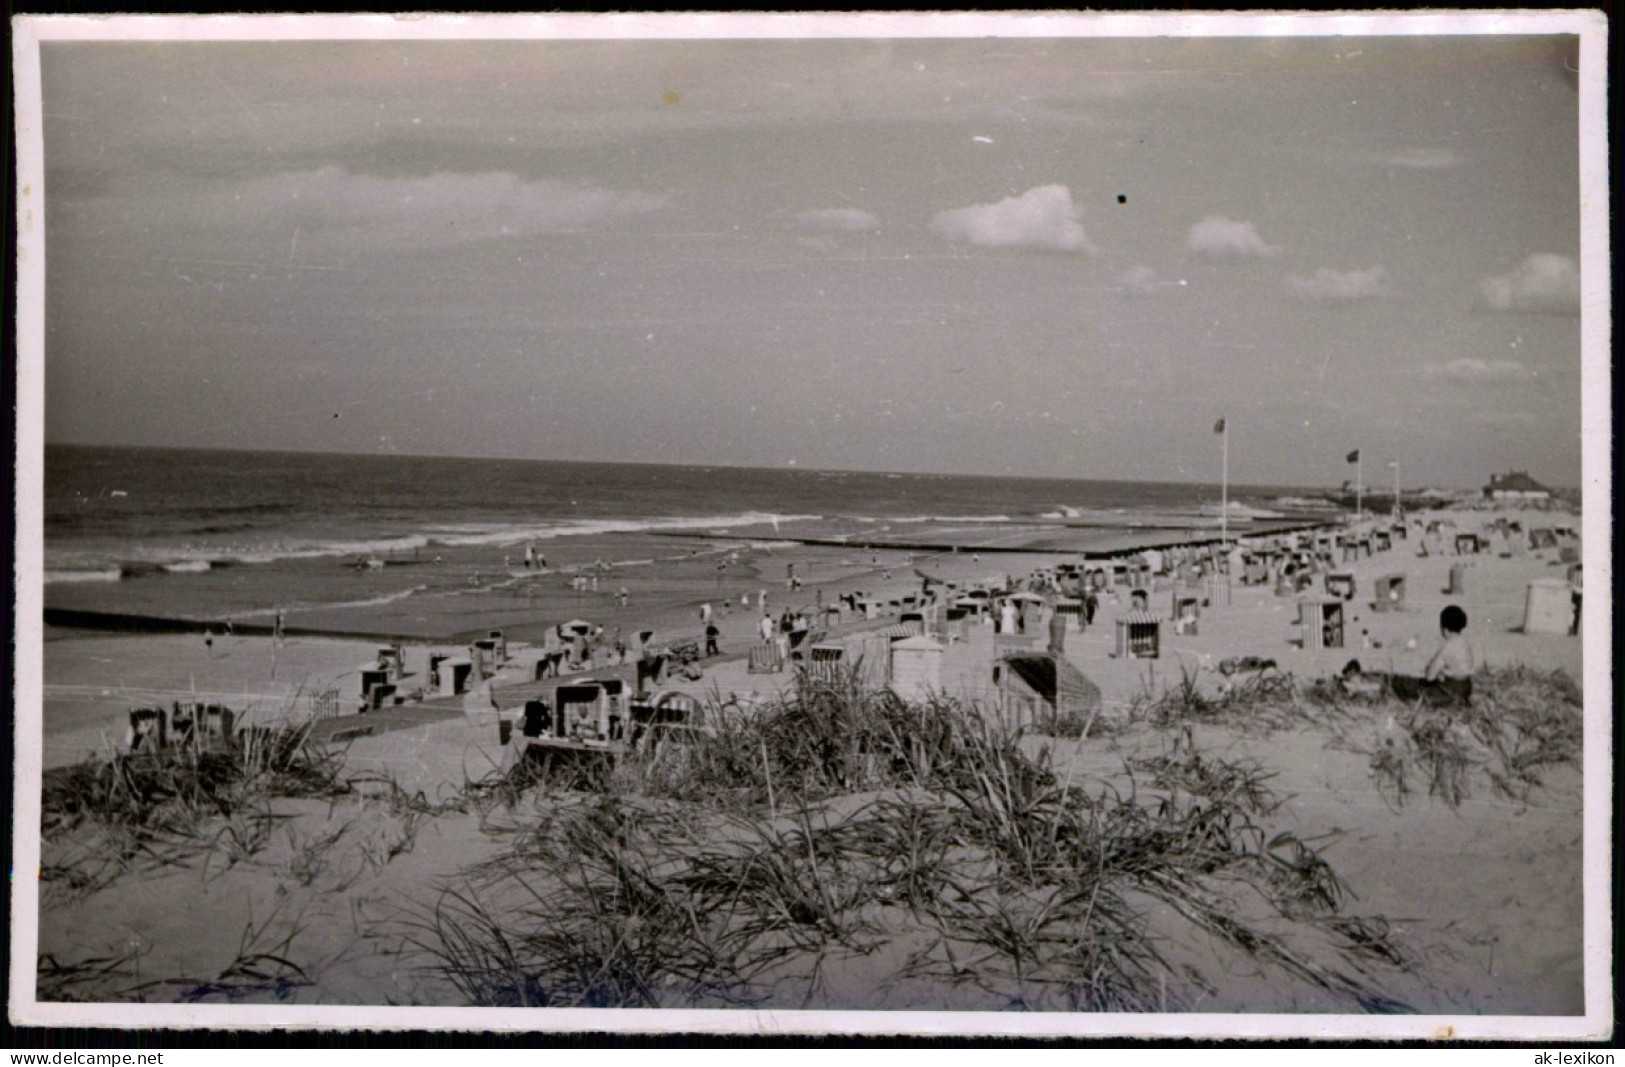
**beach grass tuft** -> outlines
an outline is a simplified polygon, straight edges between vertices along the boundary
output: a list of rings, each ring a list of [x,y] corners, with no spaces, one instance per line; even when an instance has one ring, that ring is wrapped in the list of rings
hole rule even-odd
[[[1454,809],[1486,784],[1494,794],[1526,804],[1552,769],[1579,766],[1584,728],[1580,690],[1566,671],[1515,667],[1481,668],[1475,676],[1472,703],[1443,708],[1390,701],[1373,706],[1373,713],[1388,713],[1399,727],[1399,737],[1387,736],[1370,751],[1372,776],[1388,806],[1398,809],[1424,781],[1429,795]]]
[[[206,876],[255,857],[268,845],[277,820],[266,804],[273,798],[336,796],[349,791],[340,774],[342,758],[311,738],[308,727],[258,727],[243,730],[232,744],[214,747],[186,744],[153,752],[112,754],[48,773],[43,784],[41,825],[42,879],[52,891],[72,897],[103,889],[125,873],[203,862]]]
[[[830,1003],[829,974],[857,974],[906,1003],[933,1003],[968,992],[981,1006],[1033,1010],[1169,1010],[1194,1004],[1216,987],[1195,963],[1169,955],[1170,921],[1235,953],[1358,1010],[1403,1010],[1381,983],[1415,966],[1382,917],[1349,914],[1353,896],[1315,842],[1266,826],[1282,804],[1265,767],[1201,751],[1186,728],[1162,754],[1131,761],[1116,786],[1056,775],[1050,748],[1026,745],[1026,731],[974,705],[943,699],[910,702],[864,689],[855,676],[800,688],[746,720],[712,707],[700,725],[637,752],[587,792],[584,783],[519,769],[478,791],[514,806],[533,796],[533,825],[515,833],[508,851],[465,872],[468,883],[394,919],[418,964],[473,1004],[685,1007],[761,1003],[806,1007]],[[1163,708],[1173,722],[1224,711],[1189,682]]]

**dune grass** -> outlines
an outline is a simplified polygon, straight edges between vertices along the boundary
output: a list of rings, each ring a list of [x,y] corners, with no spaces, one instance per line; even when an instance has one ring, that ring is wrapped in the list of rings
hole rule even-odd
[[[1386,738],[1371,751],[1371,774],[1391,807],[1400,807],[1425,784],[1427,795],[1455,809],[1467,798],[1484,792],[1527,804],[1553,768],[1579,766],[1583,742],[1583,702],[1579,688],[1564,671],[1517,667],[1481,668],[1475,676],[1472,704],[1458,707],[1432,707],[1389,702],[1373,709],[1393,716],[1401,736]]]
[[[196,1001],[292,998],[296,990],[316,983],[312,963],[295,959],[290,947],[306,928],[303,918],[282,915],[289,892],[342,893],[369,868],[381,868],[413,847],[420,822],[439,810],[386,778],[370,782],[379,810],[334,821],[332,802],[355,793],[356,779],[345,774],[343,752],[312,741],[308,727],[247,728],[227,743],[178,745],[152,752],[112,755],[47,774],[42,797],[42,895],[59,905],[115,886],[123,877],[183,869],[196,872],[205,888],[240,865],[261,867],[277,880],[278,905],[261,922],[248,916],[234,957],[222,966],[193,973],[143,979],[140,964],[147,949],[124,946],[75,960],[42,953],[37,974],[39,997],[46,1000]],[[328,824],[306,823],[278,800],[329,800]],[[372,832],[357,844],[348,840],[363,821]],[[466,800],[443,806],[461,811]]]
[[[1318,989],[1351,1010],[1404,1010],[1381,983],[1417,965],[1381,917],[1349,913],[1352,896],[1314,844],[1265,825],[1280,804],[1264,767],[1202,753],[1184,732],[1164,754],[1131,765],[1118,788],[1057,775],[1048,749],[1023,744],[1023,731],[980,710],[945,698],[911,704],[862,687],[853,676],[800,688],[747,721],[667,740],[682,753],[640,751],[600,783],[610,791],[589,798],[575,791],[582,780],[515,770],[512,801],[533,795],[539,824],[515,835],[506,854],[467,873],[467,884],[397,918],[401,943],[420,968],[473,1003],[667,1007],[742,1004],[794,1007],[839,1005],[843,994],[825,985],[833,969],[862,974],[906,1003],[930,1003],[967,994],[984,1007],[1040,1010],[1175,1010],[1212,993],[1213,979],[1167,950],[1174,941],[1212,939],[1230,956]],[[1172,698],[1208,711],[1189,691]]]
[[[151,753],[114,753],[104,759],[89,760],[46,776],[43,792],[42,831],[47,834],[88,820],[109,825],[144,826],[175,824],[177,820],[194,823],[215,815],[228,817],[239,808],[269,796],[296,797],[333,795],[347,790],[340,775],[342,759],[330,749],[312,740],[308,726],[243,729],[232,744],[218,746],[178,745]]]
[[[1367,753],[1373,781],[1389,806],[1397,810],[1420,792],[1452,808],[1479,792],[1527,803],[1554,767],[1578,766],[1583,738],[1582,696],[1578,685],[1564,671],[1513,666],[1479,668],[1471,705],[1447,708],[1398,699],[1389,691],[1375,698],[1350,696],[1330,678],[1301,682],[1290,675],[1266,672],[1246,676],[1218,694],[1209,692],[1196,672],[1184,668],[1177,683],[1160,692],[1144,691],[1130,705],[1127,719],[1163,729],[1217,724],[1246,733],[1266,735],[1277,729],[1315,725],[1332,733],[1340,743]],[[1397,734],[1371,739],[1371,725],[1388,721],[1397,724]],[[1170,768],[1145,768],[1161,775]]]
[[[309,969],[293,961],[291,944],[307,930],[302,921],[283,918],[281,902],[260,922],[249,915],[232,956],[224,965],[200,975],[180,975],[143,979],[141,963],[152,947],[130,941],[115,950],[66,962],[49,953],[41,956],[37,972],[36,994],[41,1001],[109,1001],[205,1003],[213,1001],[288,1000],[298,988],[315,984]]]
[[[230,745],[185,744],[150,753],[114,753],[46,774],[42,787],[42,879],[50,890],[73,896],[103,888],[128,870],[145,871],[204,862],[206,875],[255,856],[268,845],[277,819],[267,806],[271,798],[335,796],[347,792],[340,755],[311,739],[308,727],[245,728]]]
[[[443,997],[481,1006],[700,1007],[838,1007],[866,1003],[877,990],[899,1005],[1083,1011],[1168,1011],[1200,1006],[1238,966],[1311,991],[1337,1010],[1407,1011],[1390,987],[1423,965],[1383,916],[1364,914],[1318,842],[1271,824],[1284,803],[1266,766],[1202,750],[1196,727],[1237,722],[1332,724],[1341,737],[1390,716],[1399,728],[1372,752],[1372,775],[1395,807],[1426,791],[1453,806],[1485,780],[1500,795],[1526,799],[1548,769],[1579,758],[1579,692],[1563,674],[1521,670],[1482,672],[1470,714],[1360,705],[1285,677],[1209,695],[1191,675],[1132,709],[1139,721],[1170,732],[1162,752],[1133,756],[1109,783],[1057,772],[1052,749],[988,710],[940,697],[912,703],[864,687],[857,673],[806,684],[745,720],[711,706],[698,724],[609,763],[520,763],[437,806],[381,780],[372,784],[390,831],[356,843],[353,820],[314,829],[281,821],[268,801],[278,797],[341,797],[358,790],[337,751],[311,744],[305,731],[255,732],[233,749],[176,751],[83,764],[47,781],[43,834],[53,848],[42,877],[69,895],[93,892],[129,871],[200,862],[207,880],[274,849],[277,878],[300,890],[342,889],[414,848],[423,821],[452,812],[476,812],[503,848],[490,859],[357,928],[361,941],[403,955]],[[299,926],[248,922],[234,960],[204,975],[141,982],[138,955],[122,950],[39,962],[42,996],[190,1000],[288,998],[319,976],[290,952]],[[360,847],[359,871],[335,871],[334,849]]]

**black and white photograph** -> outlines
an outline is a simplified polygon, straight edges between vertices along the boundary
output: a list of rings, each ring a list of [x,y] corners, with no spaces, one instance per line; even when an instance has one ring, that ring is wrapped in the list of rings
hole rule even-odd
[[[13,859],[9,1012],[14,1025],[729,1031],[1241,1037],[1587,1039],[1612,1033],[1611,371],[1604,17],[1599,12],[1296,15],[874,14],[15,18],[18,313]]]

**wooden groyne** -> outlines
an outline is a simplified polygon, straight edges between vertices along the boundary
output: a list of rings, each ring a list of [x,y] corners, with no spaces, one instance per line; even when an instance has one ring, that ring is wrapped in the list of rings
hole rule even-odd
[[[1222,542],[1220,530],[1197,532],[1188,525],[1141,524],[1117,526],[1083,523],[1045,524],[1055,529],[1121,530],[1130,543],[1091,547],[1054,544],[1059,537],[1036,534],[1031,540],[1017,544],[990,542],[947,542],[924,539],[899,539],[852,536],[839,537],[778,534],[722,534],[688,530],[653,532],[656,536],[713,542],[751,542],[793,544],[867,551],[899,550],[930,554],[1041,554],[1105,560],[1153,549],[1204,547]],[[1284,535],[1341,526],[1341,522],[1320,519],[1276,522],[1229,531],[1230,540]]]
[[[226,633],[224,620],[156,616],[46,607],[43,612],[43,625],[68,629],[123,633],[158,634],[203,634],[209,631],[222,637]],[[366,642],[376,641],[422,644],[426,639],[419,634],[286,626],[282,630],[284,637],[320,638]],[[270,637],[275,635],[274,626],[267,624],[243,622],[232,620],[230,633],[234,636]],[[465,635],[456,635],[443,639],[448,642],[462,640]],[[476,635],[476,629],[470,629],[466,636]]]

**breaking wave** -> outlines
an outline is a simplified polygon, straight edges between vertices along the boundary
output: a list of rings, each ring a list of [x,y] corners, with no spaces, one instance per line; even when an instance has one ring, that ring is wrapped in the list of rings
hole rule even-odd
[[[82,582],[118,582],[124,575],[119,567],[90,570],[46,570],[43,574],[44,584]]]

